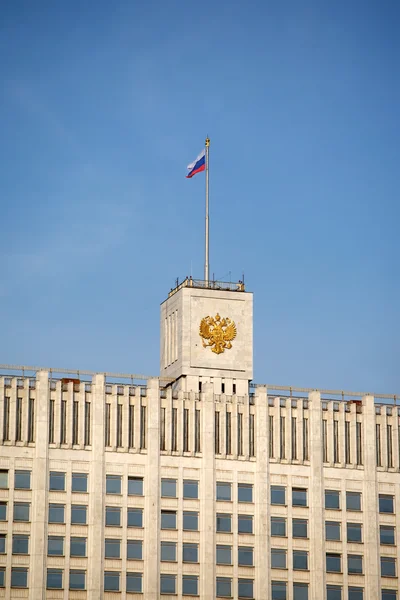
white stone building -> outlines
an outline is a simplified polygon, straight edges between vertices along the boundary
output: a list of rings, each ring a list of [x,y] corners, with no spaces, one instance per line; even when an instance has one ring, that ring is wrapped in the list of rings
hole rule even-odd
[[[241,285],[222,285],[186,280],[161,305],[161,376],[148,379],[127,375],[77,373],[3,366],[0,381],[0,598],[95,600],[201,598],[252,598],[261,600],[398,600],[400,465],[399,413],[393,397],[252,385],[252,295]]]

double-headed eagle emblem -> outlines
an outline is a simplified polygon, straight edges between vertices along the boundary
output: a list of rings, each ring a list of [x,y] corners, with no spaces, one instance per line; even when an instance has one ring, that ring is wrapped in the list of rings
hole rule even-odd
[[[203,347],[211,347],[212,352],[218,354],[223,353],[227,349],[233,348],[231,342],[236,338],[236,324],[228,318],[221,318],[218,312],[215,317],[206,316],[200,321],[199,334],[202,339]]]

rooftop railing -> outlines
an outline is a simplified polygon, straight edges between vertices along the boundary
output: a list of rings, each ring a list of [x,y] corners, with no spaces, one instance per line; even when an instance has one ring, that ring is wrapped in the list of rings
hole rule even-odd
[[[208,281],[196,279],[190,277],[181,282],[181,283],[177,280],[175,288],[171,288],[171,290],[168,295],[169,298],[181,289],[186,287],[190,287],[202,289],[209,289],[225,291],[245,292],[245,285],[243,281],[233,282],[227,282],[211,280]]]

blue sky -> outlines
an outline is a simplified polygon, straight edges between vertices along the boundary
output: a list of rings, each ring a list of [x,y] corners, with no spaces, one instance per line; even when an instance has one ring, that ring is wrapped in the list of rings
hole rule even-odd
[[[285,385],[400,393],[399,345],[400,323],[399,229],[400,41],[398,34],[400,6],[397,1],[266,1],[206,0],[201,3],[151,0],[69,2],[6,0],[0,3],[0,125],[1,281],[1,363],[159,374],[159,306],[177,277],[202,277],[204,249],[204,175],[185,180],[186,166],[201,150],[207,133],[210,137],[210,271],[218,278],[238,280],[244,271],[247,288],[254,292],[254,380]]]

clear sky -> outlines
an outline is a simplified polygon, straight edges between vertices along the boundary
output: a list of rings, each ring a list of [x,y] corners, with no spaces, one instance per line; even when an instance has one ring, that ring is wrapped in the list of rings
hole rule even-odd
[[[244,271],[247,289],[254,292],[254,381],[263,383],[400,394],[400,237],[399,233],[400,81],[400,3],[396,0],[284,1],[280,0],[126,1],[3,0],[0,5],[0,197],[2,224],[0,240],[1,363],[155,374],[159,373],[159,306],[178,277],[203,277],[204,247],[204,173],[185,180],[186,166],[201,152],[206,134],[210,135],[210,271],[218,278],[238,280]]]

